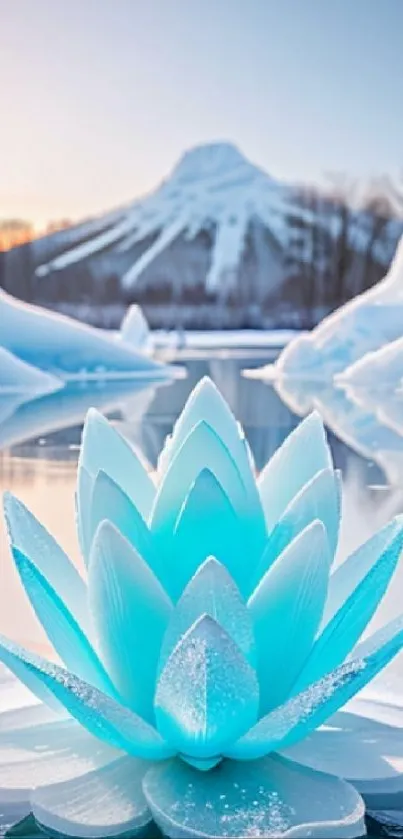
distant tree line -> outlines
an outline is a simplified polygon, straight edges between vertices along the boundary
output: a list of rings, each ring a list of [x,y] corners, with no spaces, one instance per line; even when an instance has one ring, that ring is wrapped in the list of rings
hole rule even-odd
[[[300,283],[300,306],[315,318],[315,307],[319,303],[330,311],[370,287],[384,276],[392,258],[398,241],[403,232],[403,182],[397,185],[387,176],[374,178],[363,187],[360,181],[342,173],[329,175],[329,188],[321,190],[301,186],[298,192],[299,205],[311,213],[311,220],[304,220],[297,212],[289,217],[290,242],[287,258],[287,284],[292,294]]]

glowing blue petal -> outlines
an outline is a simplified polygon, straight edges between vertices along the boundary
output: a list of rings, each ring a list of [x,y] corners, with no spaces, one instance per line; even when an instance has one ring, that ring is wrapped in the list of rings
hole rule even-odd
[[[100,469],[94,482],[92,494],[90,511],[87,515],[91,523],[91,543],[101,522],[109,520],[115,527],[129,542],[146,562],[153,568],[155,564],[151,535],[147,525],[138,510],[126,494],[117,483]]]
[[[330,578],[328,595],[323,618],[323,627],[327,624],[339,610],[381,555],[401,527],[401,517],[397,517],[387,524],[363,544],[334,571]]]
[[[176,645],[189,629],[202,614],[207,614],[219,624],[239,647],[245,657],[254,668],[256,664],[256,652],[253,628],[251,617],[239,592],[227,570],[214,558],[210,557],[200,567],[185,589],[173,612],[164,638],[160,656],[159,669],[162,670]]]
[[[339,665],[351,651],[374,614],[387,589],[396,567],[403,548],[403,526],[388,544],[382,555],[360,582],[344,604],[328,623],[317,640],[295,686],[293,691],[300,691],[313,682]]]
[[[77,481],[75,497],[76,522],[79,541],[82,557],[86,563],[90,554],[91,536],[91,520],[88,512],[91,507],[91,501],[94,478],[79,462],[77,474]]]
[[[154,818],[165,837],[203,837],[207,839],[242,839],[246,837],[264,837],[274,839],[281,837],[309,837],[313,839],[347,839],[365,834],[364,803],[355,789],[344,781],[308,769],[278,756],[242,765],[231,760],[223,763],[213,772],[202,773],[177,760],[148,770],[143,782],[143,789]]]
[[[31,797],[33,814],[37,822],[47,835],[56,833],[60,836],[64,835],[92,839],[101,839],[138,836],[140,831],[142,836],[152,817],[142,791],[142,779],[149,766],[147,762],[128,757],[122,757],[104,766],[62,783],[54,783],[43,788],[35,789]]]
[[[267,526],[270,532],[283,514],[289,504],[302,487],[315,476],[318,472],[332,467],[332,459],[323,424],[319,414],[315,411],[298,425],[275,453],[262,472],[258,482],[260,494],[266,518]]]
[[[239,587],[244,589],[254,563],[247,531],[243,529],[241,520],[236,514],[226,494],[211,471],[204,469],[195,480],[183,505],[176,524],[172,541],[167,543],[165,552],[161,550],[157,556],[157,575],[174,601],[178,599],[189,581],[206,558],[213,554],[227,568]],[[248,562],[244,561],[247,555]]]
[[[168,437],[158,463],[158,471],[164,475],[189,433],[201,422],[206,422],[222,440],[227,448],[231,451],[234,460],[237,461],[239,453],[243,457],[241,452],[242,438],[238,424],[227,403],[213,382],[209,377],[202,377],[192,391],[173,429],[172,435]]]
[[[201,473],[207,470],[213,474],[228,497],[237,514],[245,509],[246,495],[239,471],[222,441],[207,423],[201,421],[190,433],[182,445],[159,486],[151,518],[151,531],[161,546],[166,546],[168,540],[172,537],[182,509],[195,482]]]
[[[338,474],[329,468],[316,474],[301,490],[293,499],[276,525],[267,542],[265,550],[258,566],[254,581],[256,586],[263,575],[292,540],[306,527],[316,519],[322,521],[325,528],[329,546],[329,564],[333,559],[337,545],[340,517],[340,487]]]
[[[78,623],[86,633],[90,633],[90,622],[88,613],[86,585],[77,570],[57,542],[39,522],[23,503],[10,493],[4,493],[4,510],[7,527],[11,544],[20,550],[38,569],[56,591],[61,593],[66,604]]]
[[[158,681],[155,699],[155,714],[158,728],[164,738],[186,757],[197,758],[208,758],[220,755],[225,746],[251,727],[256,722],[258,707],[258,686],[255,673],[242,654],[238,646],[220,626],[209,616],[202,616],[181,640],[171,655]]]
[[[248,602],[248,606],[253,622],[258,653],[258,673],[260,689],[260,713],[264,714],[284,701],[310,652],[321,620],[326,599],[329,574],[329,551],[325,530],[321,522],[315,521],[299,534],[279,557],[263,578]]]
[[[168,438],[159,460],[158,469],[161,474],[165,474],[170,464],[176,455],[189,433],[201,422],[205,422],[212,428],[228,449],[241,472],[245,485],[255,484],[249,453],[245,445],[245,439],[238,423],[227,403],[214,383],[209,377],[203,377],[197,384],[192,391],[174,427],[172,435]]]
[[[242,760],[256,759],[271,752],[286,748],[303,739],[320,726],[345,704],[381,671],[399,652],[403,647],[403,619],[397,622],[393,621],[383,633],[375,636],[356,650],[354,658],[343,664],[263,718],[242,738],[225,752],[227,756]]]
[[[91,685],[68,671],[14,644],[4,637],[0,637],[0,659],[16,672],[19,664],[23,666],[25,671],[35,677],[84,728],[100,740],[116,748],[140,758],[156,760],[164,759],[174,754],[174,750],[167,745],[155,729],[140,717]]]
[[[145,468],[130,445],[112,426],[105,418],[94,409],[89,409],[84,428],[78,470],[78,487],[77,496],[80,534],[84,542],[83,548],[84,556],[88,561],[90,547],[86,523],[93,483],[98,473],[101,469],[113,479],[134,502],[144,519],[148,518],[155,497],[155,487]],[[91,478],[92,482],[88,482],[88,474]],[[80,474],[84,468],[84,475]]]
[[[244,512],[247,505],[246,493],[239,470],[225,445],[215,432],[206,422],[202,421],[192,430],[177,453],[159,487],[152,515],[152,532],[160,536],[172,535],[179,513],[192,485],[201,472],[206,469],[213,473],[227,494],[237,513]]]
[[[158,469],[161,475],[165,475],[171,463],[189,434],[201,422],[207,423],[222,441],[229,452],[239,471],[246,491],[250,497],[251,504],[260,509],[260,501],[254,474],[254,466],[251,453],[241,428],[231,411],[227,403],[214,383],[209,377],[204,377],[196,385],[174,427],[172,435],[168,438],[159,460]]]
[[[54,695],[47,687],[41,679],[32,670],[27,667],[24,660],[19,657],[20,650],[21,648],[12,642],[0,635],[0,662],[6,666],[38,699],[54,711],[62,714],[65,710],[62,704],[58,702]],[[32,659],[36,658],[34,654],[30,654]]]
[[[153,699],[158,660],[163,636],[172,610],[171,602],[148,566],[136,551],[109,521],[100,525],[93,543],[89,571],[89,599],[101,653],[112,678],[125,702],[145,719],[153,720]]]
[[[67,667],[79,676],[85,679],[95,686],[111,695],[115,693],[112,683],[87,637],[80,628],[65,604],[33,563],[17,548],[13,548],[13,557],[24,588],[36,614],[55,650]]]
[[[398,617],[393,619],[370,636],[358,644],[354,649],[351,658],[366,658],[374,653],[381,647],[388,644],[391,640],[400,635],[403,630],[403,614],[400,614]]]
[[[267,536],[261,507],[255,504],[248,494],[237,465],[225,445],[215,431],[203,420],[190,433],[177,453],[160,485],[153,510],[151,530],[161,546],[172,536],[182,507],[192,485],[203,469],[212,472],[226,494],[237,515],[241,516],[253,552],[262,550]]]

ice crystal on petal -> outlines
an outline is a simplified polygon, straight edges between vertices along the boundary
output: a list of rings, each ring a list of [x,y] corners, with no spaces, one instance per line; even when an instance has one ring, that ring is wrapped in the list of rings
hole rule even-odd
[[[211,617],[203,615],[189,630],[173,651],[159,679],[155,699],[156,717],[159,730],[165,739],[174,743],[179,751],[195,757],[211,757],[219,754],[226,743],[234,739],[249,728],[257,718],[258,696],[258,687],[256,675],[233,640]]]

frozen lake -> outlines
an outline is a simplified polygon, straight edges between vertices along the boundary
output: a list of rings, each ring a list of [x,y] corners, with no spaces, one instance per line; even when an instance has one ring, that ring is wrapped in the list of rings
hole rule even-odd
[[[32,401],[0,396],[0,489],[14,492],[51,531],[70,555],[80,561],[74,523],[74,496],[77,458],[83,421],[88,408],[93,405],[112,419],[153,468],[166,436],[170,431],[190,391],[202,375],[209,375],[221,390],[245,430],[259,470],[299,421],[309,401],[309,386],[301,383],[291,391],[241,376],[242,369],[257,367],[274,360],[273,349],[235,350],[211,348],[207,351],[181,350],[179,355],[171,354],[170,359],[187,368],[187,377],[164,385],[124,383],[74,385],[63,391]],[[335,465],[342,470],[345,497],[340,556],[350,551],[390,518],[403,510],[403,439],[395,430],[392,434],[374,418],[362,417],[331,393],[321,393],[322,413],[328,424]],[[30,610],[12,565],[1,520],[0,532],[1,585],[0,590],[0,632],[41,651],[44,639],[41,628]],[[403,585],[403,563],[393,585],[370,628],[375,628],[401,611],[401,593]],[[403,683],[403,660],[401,656],[391,667],[388,674],[391,690],[400,690]]]

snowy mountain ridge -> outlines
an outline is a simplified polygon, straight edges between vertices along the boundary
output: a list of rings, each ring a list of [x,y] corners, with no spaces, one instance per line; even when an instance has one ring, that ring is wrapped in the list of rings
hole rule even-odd
[[[242,256],[247,231],[251,221],[256,220],[269,230],[281,249],[287,247],[287,230],[284,219],[294,195],[291,187],[282,185],[249,161],[232,144],[222,142],[195,147],[183,155],[167,180],[163,181],[156,191],[103,218],[102,226],[108,228],[99,231],[95,222],[90,230],[90,238],[77,246],[70,247],[51,261],[37,268],[37,276],[44,276],[85,259],[111,246],[121,253],[129,250],[137,243],[153,236],[153,241],[122,277],[122,286],[127,289],[133,287],[140,276],[156,257],[180,235],[191,241],[202,231],[208,230],[215,234],[210,267],[205,282],[207,291],[216,291],[223,282],[231,284]],[[297,211],[302,218],[309,219],[310,212],[301,208]]]

